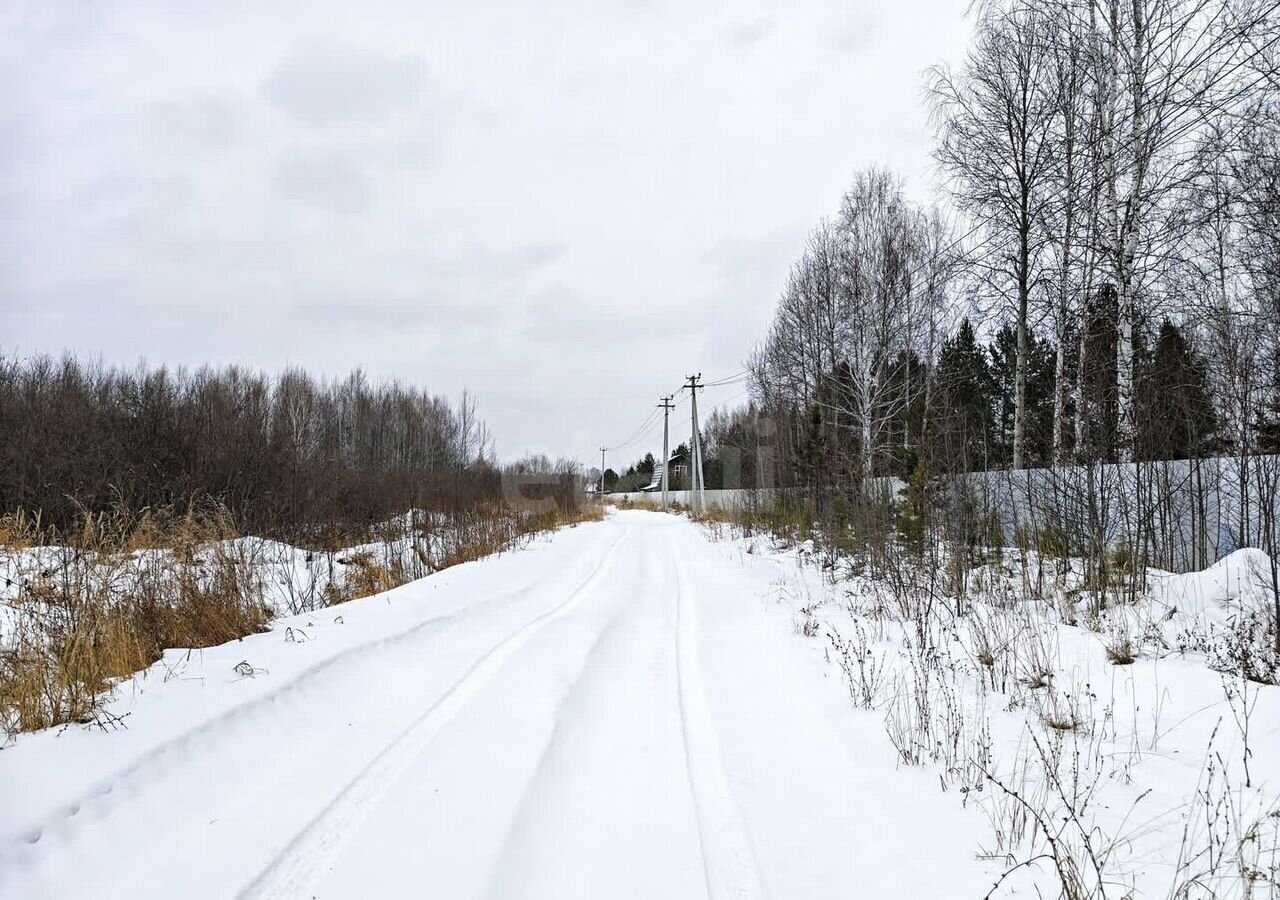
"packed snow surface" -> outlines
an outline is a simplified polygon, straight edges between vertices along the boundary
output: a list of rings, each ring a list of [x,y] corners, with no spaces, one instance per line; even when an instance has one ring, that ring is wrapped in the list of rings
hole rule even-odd
[[[777,565],[749,565],[685,519],[632,510],[542,539],[523,552],[459,566],[381,595],[277,622],[271,632],[203,651],[174,652],[121,688],[110,710],[124,722],[114,731],[73,728],[25,736],[0,753],[0,897],[315,897],[690,898],[981,897],[1001,867],[974,858],[983,817],[942,791],[928,768],[900,768],[877,715],[854,713],[839,670],[825,661],[822,645],[794,633],[791,608],[777,600]]]

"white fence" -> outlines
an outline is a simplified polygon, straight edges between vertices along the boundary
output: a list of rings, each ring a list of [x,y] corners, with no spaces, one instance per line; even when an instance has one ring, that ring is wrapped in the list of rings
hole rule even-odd
[[[703,498],[706,506],[722,509],[730,509],[748,504],[767,501],[776,492],[770,489],[728,489],[724,490],[703,490]],[[660,491],[652,492],[630,492],[608,493],[603,496],[604,502],[617,504],[625,502],[649,505],[661,505],[662,495]],[[687,506],[692,505],[693,491],[669,491],[668,495],[671,502]]]
[[[1033,532],[1052,527],[1070,535],[1095,535],[1102,544],[1140,549],[1153,564],[1176,570],[1200,569],[1244,545],[1267,548],[1276,539],[1277,503],[1280,498],[1280,456],[1253,456],[1068,467],[970,474],[965,480],[974,494],[999,520],[1006,537],[1011,539],[1020,528]]]
[[[1021,530],[1032,534],[1054,528],[1074,540],[1096,540],[1110,547],[1126,546],[1141,551],[1152,564],[1179,571],[1203,568],[1242,546],[1274,547],[1280,518],[1280,456],[1247,456],[972,473],[951,484],[963,488],[982,512],[997,521],[1007,543],[1012,543]],[[723,508],[770,501],[779,491],[771,489],[705,490],[704,499],[707,506]],[[605,494],[605,502],[661,503],[659,492]],[[899,479],[881,478],[869,481],[869,489],[896,496],[903,484]],[[670,491],[672,501],[690,505],[691,491]]]

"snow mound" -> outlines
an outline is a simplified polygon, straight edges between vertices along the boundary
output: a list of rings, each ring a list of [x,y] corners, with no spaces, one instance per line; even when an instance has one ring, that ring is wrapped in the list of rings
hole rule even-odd
[[[1271,560],[1265,552],[1256,548],[1240,548],[1204,570],[1182,574],[1154,573],[1149,577],[1148,586],[1152,603],[1183,616],[1221,621],[1234,614],[1265,607],[1271,592]]]

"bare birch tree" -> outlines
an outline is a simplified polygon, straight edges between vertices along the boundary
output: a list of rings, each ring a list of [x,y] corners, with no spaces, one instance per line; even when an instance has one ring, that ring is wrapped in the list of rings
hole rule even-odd
[[[839,222],[842,256],[842,312],[839,336],[841,371],[837,377],[839,410],[858,426],[860,475],[872,475],[882,427],[898,410],[892,405],[902,400],[892,388],[894,370],[903,352],[911,348],[911,337],[920,325],[921,303],[913,281],[917,244],[916,219],[903,196],[900,181],[885,170],[874,169],[857,174],[854,185],[843,198]]]
[[[1235,76],[1259,55],[1255,41],[1270,12],[1263,7],[1239,7],[1226,0],[1092,0],[1088,12],[1093,47],[1091,65],[1099,131],[1103,182],[1101,244],[1117,294],[1117,409],[1120,460],[1131,460],[1135,427],[1134,392],[1134,349],[1139,297],[1174,251],[1179,239],[1171,203],[1196,168],[1195,141],[1215,115],[1240,103],[1246,89]]]
[[[1048,216],[1049,182],[1052,172],[1053,129],[1060,112],[1052,74],[1054,59],[1050,51],[1049,18],[1034,7],[1020,6],[1010,9],[987,8],[977,23],[975,42],[963,67],[957,73],[942,67],[932,70],[928,87],[938,134],[935,156],[951,178],[952,193],[963,210],[981,225],[995,247],[972,264],[990,269],[992,287],[1010,300],[1014,315],[1017,335],[1012,466],[1024,467],[1027,409],[1026,401],[1031,295],[1039,276],[1045,238],[1041,225]]]

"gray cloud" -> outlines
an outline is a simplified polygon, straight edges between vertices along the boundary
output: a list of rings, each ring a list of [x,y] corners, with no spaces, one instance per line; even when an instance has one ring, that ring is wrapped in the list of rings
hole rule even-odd
[[[731,44],[741,47],[753,46],[771,35],[777,27],[777,21],[772,17],[765,16],[734,26],[728,30],[728,39]]]
[[[238,363],[274,371],[290,363],[333,376],[360,365],[374,377],[398,377],[446,394],[474,390],[505,455],[531,450],[593,458],[591,448],[622,438],[691,370],[713,377],[735,372],[765,328],[785,274],[811,224],[834,208],[853,170],[889,159],[919,188],[929,165],[918,76],[928,64],[961,55],[966,0],[917,0],[912,6],[817,0],[799,5],[771,0],[752,8],[667,2],[458,4],[435,0],[189,4],[104,0],[90,17],[73,0],[43,0],[0,36],[0,273],[0,347],[24,353],[74,351],[113,363]]]
[[[138,124],[159,144],[171,146],[175,151],[196,152],[204,151],[217,152],[228,150],[241,135],[243,124],[243,111],[233,99],[210,94],[199,94],[186,97],[157,101],[146,106]]]
[[[865,13],[855,13],[845,22],[833,31],[830,37],[830,44],[835,51],[842,54],[854,54],[863,52],[871,46],[881,23],[875,14]]]
[[[708,339],[707,353],[723,360],[719,374],[731,374],[739,370],[754,344],[763,337],[788,270],[802,248],[802,236],[810,223],[799,223],[756,234],[729,236],[716,242],[705,251],[701,259],[702,266],[712,275],[711,286],[699,307]]]
[[[284,153],[275,163],[273,175],[274,185],[279,195],[288,203],[298,202],[335,215],[354,215],[368,210],[373,190],[371,178],[359,160],[324,150],[294,148]]]
[[[487,276],[500,280],[523,277],[562,258],[568,249],[565,245],[553,242],[536,242],[508,249],[498,249],[487,247],[472,248],[456,256],[435,261],[434,266],[441,274],[453,276]]]
[[[263,85],[263,94],[275,108],[310,126],[321,126],[368,123],[380,121],[389,114],[414,105],[421,97],[426,76],[425,65],[420,59],[410,56],[387,57],[360,51],[325,48],[306,50],[291,57],[277,67]]]
[[[526,313],[522,333],[525,338],[552,346],[588,346],[594,341],[606,346],[615,342],[662,341],[671,324],[662,310],[646,307],[618,310],[589,304],[576,292],[562,284],[556,284],[533,295]]]

